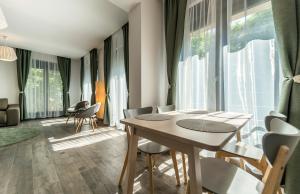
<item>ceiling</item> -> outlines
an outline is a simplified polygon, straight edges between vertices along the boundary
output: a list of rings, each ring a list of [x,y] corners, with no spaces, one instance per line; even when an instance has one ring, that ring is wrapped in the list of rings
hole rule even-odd
[[[139,2],[142,0],[108,0],[125,11],[128,12]]]
[[[25,0],[1,0],[0,5],[6,18],[9,27],[0,31],[0,35],[8,35],[7,43],[9,46],[27,49],[45,53],[73,58],[79,58],[89,52],[92,48],[99,47],[103,40],[117,30],[127,22],[127,13],[133,5],[134,0]],[[122,2],[119,6],[118,2]]]

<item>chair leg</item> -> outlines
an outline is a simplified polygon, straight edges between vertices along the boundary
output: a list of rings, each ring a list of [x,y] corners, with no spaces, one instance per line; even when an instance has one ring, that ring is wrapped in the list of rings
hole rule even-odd
[[[190,183],[189,179],[186,186],[186,190],[185,194],[190,194]]]
[[[122,182],[124,175],[127,165],[128,161],[128,152],[127,150],[126,155],[122,169],[121,174],[119,180],[118,186],[121,187]]]
[[[95,118],[93,119],[94,123],[96,129],[98,127],[97,123],[97,119]]]
[[[153,194],[154,192],[153,177],[153,169],[152,156],[151,154],[147,154],[148,160],[148,167],[149,177],[150,193]]]
[[[80,130],[83,123],[83,120],[85,119],[79,119],[79,120],[76,130],[76,134],[79,130],[79,128]]]
[[[94,125],[92,119],[93,118],[88,118],[89,122],[89,124],[92,128],[94,131]]]
[[[172,159],[175,172],[176,179],[177,185],[178,187],[180,184],[180,180],[178,168],[176,156],[176,152],[175,150],[171,150],[170,152]]]
[[[71,116],[71,114],[69,114],[67,119],[66,124],[66,126]]]
[[[183,170],[184,180],[184,184],[187,184],[187,177],[186,164],[185,155],[186,154],[182,153],[182,160]]]
[[[94,124],[91,118],[90,119],[90,124],[92,127],[93,131],[93,133],[95,129]]]
[[[96,125],[93,119],[92,121],[94,128],[93,133],[95,131]]]

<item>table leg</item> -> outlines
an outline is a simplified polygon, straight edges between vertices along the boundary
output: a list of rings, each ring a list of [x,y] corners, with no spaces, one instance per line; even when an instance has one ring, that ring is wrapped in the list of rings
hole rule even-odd
[[[134,179],[135,175],[136,162],[137,154],[138,137],[139,136],[135,135],[134,131],[132,131],[132,134],[129,140],[128,160],[125,176],[125,178],[124,180],[122,189],[124,194],[132,194],[133,192]],[[132,127],[130,130],[134,130]]]
[[[193,147],[192,146],[190,154],[189,152],[188,155],[189,170],[190,184],[190,193],[195,194],[202,194],[202,185],[201,172],[201,168],[199,152],[201,151],[199,148]]]

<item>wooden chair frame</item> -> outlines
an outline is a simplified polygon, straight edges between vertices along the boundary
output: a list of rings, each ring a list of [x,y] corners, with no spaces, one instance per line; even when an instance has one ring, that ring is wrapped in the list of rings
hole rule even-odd
[[[78,123],[76,123],[76,125],[75,132],[78,133],[80,131],[83,124],[86,119],[87,118],[80,118],[78,119]],[[89,119],[89,125],[91,125],[94,133],[95,129],[95,128],[99,127],[97,125],[97,120],[96,122],[97,118],[95,117],[91,117],[87,119]]]

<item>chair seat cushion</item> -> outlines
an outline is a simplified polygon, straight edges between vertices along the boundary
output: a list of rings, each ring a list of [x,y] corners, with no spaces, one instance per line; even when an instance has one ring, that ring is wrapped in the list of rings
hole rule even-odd
[[[240,156],[246,158],[250,159],[259,160],[263,157],[263,150],[253,146],[246,144],[242,142],[233,142],[225,145],[222,149],[222,151],[224,151],[228,153]]]
[[[264,186],[264,183],[245,171],[229,163],[228,163],[221,159],[211,158],[201,159],[201,173],[203,187],[208,190],[214,193],[221,194],[256,194],[261,193]]]
[[[73,113],[77,112],[74,107],[71,107],[67,109],[68,114],[69,113]]]
[[[152,141],[145,139],[139,141],[138,149],[142,152],[148,154],[158,154],[163,153],[169,151],[169,148],[167,147]]]

